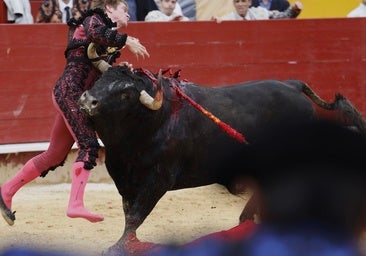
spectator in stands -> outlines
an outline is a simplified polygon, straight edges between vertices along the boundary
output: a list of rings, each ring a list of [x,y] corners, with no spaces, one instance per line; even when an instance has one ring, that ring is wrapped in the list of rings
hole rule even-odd
[[[41,4],[39,8],[39,12],[37,14],[36,19],[36,23],[66,23],[71,17],[76,19],[82,16],[83,13],[90,9],[91,2],[87,0],[44,0]]]
[[[127,0],[129,7],[130,21],[144,21],[147,14],[151,11],[155,10],[159,10],[160,2],[160,0]],[[182,13],[182,10],[178,2],[176,5],[175,12]]]
[[[252,4],[251,7],[256,7],[260,6],[265,8],[270,11],[277,11],[275,10],[282,12],[286,10],[290,7],[290,3],[286,0],[252,0]]]
[[[31,11],[31,6],[29,0],[4,0],[5,3],[7,8],[7,18],[10,23],[21,24],[32,24],[34,21]]]
[[[366,17],[366,0],[361,0],[361,2],[359,6],[351,11],[352,12],[348,13],[347,17],[351,18],[358,17]]]
[[[183,12],[178,0],[177,0],[175,6],[174,11],[172,12],[183,15]],[[154,0],[159,10],[161,10],[161,0]]]
[[[177,0],[159,0],[160,2],[160,10],[155,10],[148,13],[145,18],[145,21],[190,21],[187,17],[183,15],[181,10],[175,13],[175,9],[177,4]]]
[[[215,21],[220,22],[223,20],[256,20],[277,19],[296,18],[300,13],[303,8],[301,1],[296,1],[293,5],[283,12],[275,11],[269,11],[265,8],[260,6],[256,7],[250,7],[252,4],[252,0],[233,0],[233,2],[235,9],[234,11],[225,15],[220,18],[212,17],[212,20],[217,20]]]

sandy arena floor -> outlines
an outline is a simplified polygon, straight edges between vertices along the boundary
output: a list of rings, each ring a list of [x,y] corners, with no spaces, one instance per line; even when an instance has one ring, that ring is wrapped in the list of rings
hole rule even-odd
[[[124,218],[122,209],[121,198],[113,184],[109,183],[89,183],[86,188],[85,202],[88,209],[104,215],[105,221],[98,223],[91,223],[82,219],[71,219],[66,216],[65,212],[68,201],[70,184],[40,185],[29,184],[21,189],[15,196],[13,200],[13,210],[16,210],[16,221],[14,226],[8,226],[4,221],[0,220],[0,249],[3,250],[10,247],[24,246],[38,249],[47,249],[69,252],[77,252],[78,254],[91,256],[98,255],[118,240],[122,234],[124,226]],[[247,195],[239,197],[229,194],[226,189],[218,185],[213,185],[204,187],[169,192],[163,197],[154,210],[138,230],[138,238],[142,241],[147,241],[159,243],[167,243],[171,242],[184,243],[206,234],[230,228],[238,224],[238,218],[247,199]]]

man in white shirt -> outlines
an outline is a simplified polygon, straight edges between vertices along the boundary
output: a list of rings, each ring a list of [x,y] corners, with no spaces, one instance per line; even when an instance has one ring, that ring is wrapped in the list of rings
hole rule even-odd
[[[182,9],[179,3],[178,2],[177,0],[176,3],[176,4],[173,12],[178,14],[183,15]],[[159,9],[161,10],[161,1],[159,0],[154,0]]]
[[[270,11],[265,8],[260,6],[256,7],[251,7],[252,3],[252,0],[233,0],[233,4],[235,8],[234,11],[225,15],[220,18],[214,17],[211,19],[218,21],[216,22],[220,22],[223,20],[256,20],[277,19],[296,18],[300,13],[303,8],[301,1],[295,1],[295,3],[286,10],[282,12],[276,11]]]
[[[176,12],[177,0],[159,0],[159,9],[161,10],[155,10],[151,11],[146,15],[145,20],[146,21],[190,21],[187,17],[182,14],[182,10],[181,9]]]
[[[31,11],[31,6],[29,0],[4,0],[5,3],[7,7],[7,15],[8,21],[17,24],[30,24],[34,23],[33,17]]]
[[[67,23],[68,20],[72,17],[72,13],[71,12],[73,8],[73,1],[71,0],[60,0],[58,1],[60,12],[61,10],[62,16],[62,23]]]
[[[362,0],[359,6],[351,11],[351,12],[346,16],[350,18],[355,17],[366,17],[366,0]]]

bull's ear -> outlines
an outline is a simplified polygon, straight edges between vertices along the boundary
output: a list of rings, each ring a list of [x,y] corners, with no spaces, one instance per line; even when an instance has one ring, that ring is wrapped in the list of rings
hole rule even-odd
[[[154,98],[153,98],[144,90],[143,89],[140,93],[140,101],[143,105],[152,110],[158,110],[161,108],[163,100],[162,80],[162,70],[160,69],[158,77],[157,90]]]
[[[100,57],[97,53],[96,48],[96,44],[94,43],[90,43],[88,47],[87,52],[88,57],[92,62],[93,66],[99,70],[100,70],[101,73],[105,72],[107,69],[111,67],[111,66],[109,63],[102,59]]]

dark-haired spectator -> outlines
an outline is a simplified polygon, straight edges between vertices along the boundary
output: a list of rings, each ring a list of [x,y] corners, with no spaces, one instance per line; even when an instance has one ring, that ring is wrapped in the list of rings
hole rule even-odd
[[[41,4],[38,12],[36,16],[36,23],[66,23],[71,18],[77,19],[81,17],[83,13],[90,9],[91,2],[87,0],[44,0]]]

